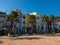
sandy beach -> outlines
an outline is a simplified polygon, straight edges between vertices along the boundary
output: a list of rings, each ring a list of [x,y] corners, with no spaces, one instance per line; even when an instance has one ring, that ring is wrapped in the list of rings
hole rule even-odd
[[[54,36],[48,35],[32,35],[28,36],[25,36],[13,37],[14,38],[6,36],[1,36],[0,39],[0,45],[60,45],[60,36],[58,35]]]

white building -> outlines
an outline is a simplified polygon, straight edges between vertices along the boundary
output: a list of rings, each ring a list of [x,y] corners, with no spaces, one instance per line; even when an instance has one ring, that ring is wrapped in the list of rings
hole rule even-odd
[[[0,12],[0,30],[3,30],[1,29],[6,28],[7,16],[5,12]]]
[[[41,33],[41,22],[42,24],[41,19],[41,15],[39,15],[35,12],[29,14],[31,15],[35,15],[36,19],[36,29],[37,33]]]
[[[0,35],[4,35],[5,34],[4,31],[7,30],[6,26],[7,20],[7,16],[5,12],[0,12]]]
[[[22,33],[26,33],[27,31],[27,15],[23,15],[22,18]]]

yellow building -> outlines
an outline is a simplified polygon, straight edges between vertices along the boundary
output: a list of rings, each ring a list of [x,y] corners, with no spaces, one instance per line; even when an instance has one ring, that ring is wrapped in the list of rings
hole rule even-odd
[[[22,30],[23,28],[22,32],[25,33],[29,32],[29,30],[32,34],[32,32],[36,32],[36,20],[35,15],[25,14],[27,15],[23,15],[22,24]],[[29,29],[30,28],[32,29]]]

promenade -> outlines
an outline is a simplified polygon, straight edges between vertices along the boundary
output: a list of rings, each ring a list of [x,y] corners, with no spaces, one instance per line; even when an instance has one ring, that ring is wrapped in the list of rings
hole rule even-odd
[[[60,34],[52,34],[54,35],[50,34],[48,35],[36,35],[24,36],[13,37],[3,36],[0,37],[0,45],[60,45]]]

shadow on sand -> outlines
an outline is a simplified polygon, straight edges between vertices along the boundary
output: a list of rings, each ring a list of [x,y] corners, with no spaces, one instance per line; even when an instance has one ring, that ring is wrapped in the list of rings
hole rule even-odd
[[[1,44],[4,42],[0,41],[0,45]]]
[[[48,34],[45,36],[60,36],[60,34]]]
[[[21,38],[17,37],[16,38],[12,38],[12,40],[27,40],[25,39],[29,40],[33,40],[42,39],[44,38],[32,37],[23,37],[25,38],[19,37]]]
[[[2,38],[0,39],[5,39],[16,40],[25,40],[26,39],[31,40],[35,39],[35,40],[39,39],[43,39],[44,38],[34,37],[13,37],[9,38]]]

